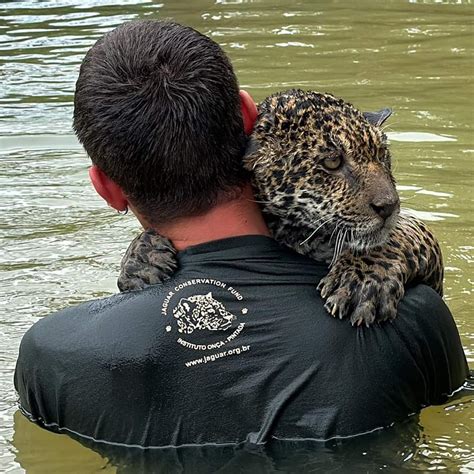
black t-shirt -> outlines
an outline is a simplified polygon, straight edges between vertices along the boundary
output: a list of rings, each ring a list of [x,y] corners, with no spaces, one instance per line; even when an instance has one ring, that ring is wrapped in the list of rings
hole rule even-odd
[[[467,365],[455,324],[443,300],[430,288],[420,285],[408,290],[395,321],[370,328],[353,328],[348,321],[335,319],[326,312],[315,286],[328,270],[262,236],[245,236],[216,241],[192,247],[179,254],[180,271],[166,284],[86,303],[43,318],[23,336],[15,377],[22,412],[43,427],[98,441],[147,447],[249,442],[259,443],[274,439],[331,439],[369,432],[403,419],[427,405],[445,401],[467,378]]]

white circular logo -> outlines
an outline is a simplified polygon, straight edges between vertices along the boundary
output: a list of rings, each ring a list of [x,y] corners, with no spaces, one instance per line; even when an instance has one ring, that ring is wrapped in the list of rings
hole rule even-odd
[[[240,302],[244,299],[239,291],[223,282],[218,280],[204,278],[186,281],[178,284],[169,291],[162,304],[161,313],[169,319],[170,323],[165,327],[166,333],[173,333],[173,326],[176,326],[178,336],[177,342],[184,347],[195,350],[209,350],[219,348],[236,339],[245,327],[245,321],[239,322],[237,315],[248,315],[248,307],[239,308],[238,311],[231,312],[219,298],[229,300],[227,295],[231,295],[236,302]]]

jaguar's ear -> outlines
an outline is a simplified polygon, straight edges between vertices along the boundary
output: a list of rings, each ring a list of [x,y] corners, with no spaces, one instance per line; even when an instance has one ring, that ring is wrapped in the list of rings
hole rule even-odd
[[[214,298],[212,296],[212,292],[210,292],[204,296],[208,297],[206,298],[212,298],[210,299]]]
[[[376,112],[363,112],[363,115],[368,122],[377,127],[380,127],[392,114],[392,109],[388,108],[383,109]]]

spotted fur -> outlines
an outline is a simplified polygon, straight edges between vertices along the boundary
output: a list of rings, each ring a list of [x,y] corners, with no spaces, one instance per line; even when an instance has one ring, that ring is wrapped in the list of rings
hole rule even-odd
[[[399,200],[391,170],[391,159],[386,137],[380,127],[389,114],[385,111],[363,114],[347,102],[327,94],[292,90],[270,96],[259,105],[259,115],[243,165],[252,172],[255,195],[275,239],[300,253],[330,265],[329,272],[318,287],[330,313],[341,318],[349,316],[353,325],[394,318],[406,285],[418,282],[426,283],[442,294],[443,265],[439,244],[431,232],[421,221],[400,211]],[[125,259],[122,268],[122,288],[127,289],[127,280],[137,281],[136,271],[131,271]],[[168,252],[163,258],[166,265],[174,261],[174,256]],[[141,255],[140,261],[150,260],[154,250],[147,255]]]

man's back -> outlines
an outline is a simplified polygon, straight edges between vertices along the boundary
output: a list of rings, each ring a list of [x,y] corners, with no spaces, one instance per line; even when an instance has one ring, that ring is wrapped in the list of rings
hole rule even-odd
[[[320,439],[364,433],[403,419],[428,404],[439,403],[463,384],[468,371],[456,327],[446,306],[431,288],[420,286],[410,289],[402,303],[396,321],[373,328],[355,328],[328,315],[315,287],[327,269],[283,248],[266,236],[247,236],[216,241],[190,248],[179,255],[180,270],[168,284],[96,301],[60,312],[37,323],[23,339],[15,380],[24,413],[47,428],[117,443],[146,446],[249,442],[258,443],[273,439]]]

